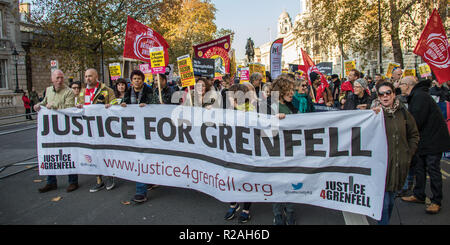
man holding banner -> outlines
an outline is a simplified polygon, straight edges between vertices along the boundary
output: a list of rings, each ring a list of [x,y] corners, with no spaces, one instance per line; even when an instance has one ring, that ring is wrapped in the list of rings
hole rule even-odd
[[[127,107],[127,104],[139,104],[139,107],[144,107],[148,104],[159,104],[158,95],[154,93],[150,87],[144,86],[144,82],[145,76],[143,72],[139,70],[134,70],[130,76],[132,82],[132,86],[127,91],[123,103],[120,105],[123,107]],[[142,203],[147,201],[147,188],[150,186],[145,183],[136,182],[136,194],[132,200],[136,203]],[[152,187],[154,185],[149,185]]]
[[[82,89],[79,95],[78,100],[77,108],[83,108],[83,106],[87,106],[95,104],[104,104],[105,108],[109,108],[113,100],[115,100],[115,94],[113,90],[102,83],[98,79],[98,72],[94,69],[90,68],[85,73],[86,88]],[[101,175],[97,175],[96,180],[96,185],[91,188],[89,192],[96,192],[106,187],[107,190],[112,190],[115,186],[114,177],[110,176],[106,177],[106,186]]]
[[[60,70],[54,70],[51,75],[51,81],[53,85],[46,89],[46,95],[42,102],[39,103],[34,106],[35,111],[39,111],[41,109],[41,105],[49,109],[63,109],[73,107],[75,102],[75,97],[71,89],[65,87],[64,82],[64,73]],[[39,193],[44,193],[53,190],[57,190],[57,179],[55,175],[47,175],[47,184],[43,187],[39,189]],[[78,174],[70,174],[68,178],[69,185],[66,191],[71,192],[78,189]]]

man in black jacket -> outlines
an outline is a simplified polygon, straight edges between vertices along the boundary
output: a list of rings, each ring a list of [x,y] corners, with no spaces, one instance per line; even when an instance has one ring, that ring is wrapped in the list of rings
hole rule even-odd
[[[172,100],[172,95],[174,92],[173,88],[167,85],[167,76],[163,74],[158,74],[160,79],[161,90],[162,104],[172,104],[171,98]],[[158,82],[155,80],[153,84],[153,93],[154,97],[156,95],[159,99],[159,95]]]
[[[419,83],[415,77],[404,77],[399,84],[403,95],[407,97],[408,105],[408,109],[415,119],[420,135],[420,139],[418,149],[413,158],[412,163],[415,167],[416,184],[413,191],[413,195],[401,198],[407,202],[424,203],[426,197],[425,192],[427,172],[430,177],[431,190],[432,194],[431,200],[431,204],[426,207],[426,213],[435,214],[440,211],[441,203],[443,197],[442,190],[442,177],[440,167],[440,162],[443,152],[450,150],[450,138],[447,126],[440,109],[429,93],[429,88],[432,81],[426,80]]]
[[[139,104],[139,107],[144,107],[148,104],[159,104],[158,94],[153,92],[150,87],[144,85],[145,75],[139,70],[133,70],[130,76],[132,82],[132,86],[126,90],[125,94],[124,99],[121,105],[123,107],[127,107],[127,104]],[[144,183],[136,182],[136,194],[132,200],[136,203],[142,203],[147,201],[147,192],[148,188],[154,187],[154,185]]]

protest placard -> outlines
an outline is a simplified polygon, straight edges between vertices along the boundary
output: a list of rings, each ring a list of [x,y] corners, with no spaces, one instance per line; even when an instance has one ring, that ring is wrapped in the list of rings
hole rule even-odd
[[[139,70],[143,72],[145,76],[144,84],[145,82],[147,85],[151,85],[153,81],[153,75],[151,71],[151,68],[149,63],[145,64],[139,64]]]
[[[424,63],[423,63],[418,66],[419,68],[419,73],[421,78],[424,78],[432,75],[431,73],[431,69],[428,64]]]
[[[242,69],[241,67],[240,74],[240,82],[241,84],[245,82],[248,82],[250,78],[250,76],[249,67],[243,67]]]
[[[154,74],[158,74],[163,73],[163,75],[166,71],[165,59],[164,55],[164,51],[163,47],[155,47],[150,49],[151,69],[151,73]]]
[[[261,74],[263,78],[262,77],[262,82],[265,83],[266,81],[265,70],[265,66],[263,64],[257,63],[250,63],[249,66],[249,73],[250,75],[256,72],[260,73]]]
[[[349,73],[352,69],[356,69],[356,60],[349,60],[344,62],[345,72],[345,74],[346,78],[349,74]]]
[[[194,58],[193,59],[193,67],[194,75],[197,76],[205,77],[214,78],[215,74],[215,61],[214,59]]]
[[[386,71],[386,78],[390,78],[392,77],[392,73],[394,69],[394,68],[399,67],[400,67],[400,64],[398,63],[390,62],[388,65],[388,67]]]
[[[121,77],[121,68],[120,63],[110,63],[109,65],[110,77],[113,82]]]
[[[187,87],[194,86],[195,84],[195,80],[193,67],[190,55],[185,55],[177,58],[178,68],[180,75],[182,86],[183,87]]]

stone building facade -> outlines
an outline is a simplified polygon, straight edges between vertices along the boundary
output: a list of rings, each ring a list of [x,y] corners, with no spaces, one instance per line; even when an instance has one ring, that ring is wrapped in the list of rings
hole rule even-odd
[[[21,45],[20,24],[19,4],[18,0],[0,0],[0,116],[4,115],[13,114],[20,112],[24,112],[22,100],[22,95],[21,91],[26,89],[27,82],[25,68],[25,51]],[[16,50],[18,54],[14,60],[13,51]]]

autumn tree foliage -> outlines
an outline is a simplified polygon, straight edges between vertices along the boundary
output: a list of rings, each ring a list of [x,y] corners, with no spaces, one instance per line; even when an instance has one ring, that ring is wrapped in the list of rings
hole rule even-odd
[[[38,36],[34,45],[38,51],[33,55],[41,55],[58,57],[60,65],[64,70],[77,71],[83,71],[88,67],[100,68],[102,52],[105,60],[117,59],[123,51],[124,38],[127,19],[128,15],[142,22],[148,22],[150,13],[149,9],[157,13],[156,4],[158,0],[135,0],[131,1],[123,0],[36,0],[32,2],[32,10],[30,22],[35,26],[35,32]]]
[[[230,33],[230,30],[222,29],[218,31],[214,22],[216,9],[209,0],[81,0],[34,0],[31,17],[31,23],[35,25],[40,36],[35,44],[39,51],[36,53],[48,56],[57,55],[63,69],[74,71],[83,71],[87,68],[92,67],[99,68],[101,63],[102,49],[105,62],[111,62],[120,58],[123,51],[127,19],[128,15],[158,32],[166,39],[170,46],[169,53],[170,63],[175,63],[177,57],[193,52],[191,46],[214,39],[217,33]]]
[[[378,27],[379,22],[378,11],[378,3],[381,7],[381,16],[382,36],[383,46],[389,46],[388,50],[383,50],[384,56],[388,53],[392,54],[395,62],[399,63],[403,66],[403,54],[412,50],[417,41],[424,26],[433,9],[437,8],[442,17],[444,24],[446,19],[446,11],[448,0],[310,0],[310,12],[296,28],[296,35],[303,42],[304,42],[314,37],[315,50],[327,53],[331,51],[330,47],[337,46],[344,59],[347,59],[349,53],[360,57],[371,56],[379,50],[378,45],[379,40]]]

